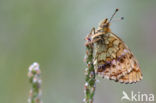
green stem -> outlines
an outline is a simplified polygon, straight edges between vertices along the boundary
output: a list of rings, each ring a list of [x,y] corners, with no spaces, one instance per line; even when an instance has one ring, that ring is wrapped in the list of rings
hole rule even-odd
[[[95,78],[95,72],[93,62],[93,56],[94,44],[90,42],[90,33],[86,39],[87,43],[86,41],[86,56],[85,60],[86,58],[87,67],[85,71],[86,78],[85,81],[86,81],[85,86],[85,97],[84,102],[87,103],[93,103],[93,100],[95,92],[96,79]]]

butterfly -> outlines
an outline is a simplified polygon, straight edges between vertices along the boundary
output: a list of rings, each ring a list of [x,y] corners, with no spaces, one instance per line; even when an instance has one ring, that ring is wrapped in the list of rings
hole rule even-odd
[[[111,20],[106,19],[101,22],[97,30],[96,31],[94,27],[91,31],[91,42],[95,44],[95,49],[94,63],[95,73],[105,78],[116,81],[117,82],[126,83],[135,83],[139,81],[143,78],[139,64],[133,54],[124,42],[118,36],[111,32],[110,28],[110,23],[112,19],[118,10],[117,8],[116,10],[110,19]]]

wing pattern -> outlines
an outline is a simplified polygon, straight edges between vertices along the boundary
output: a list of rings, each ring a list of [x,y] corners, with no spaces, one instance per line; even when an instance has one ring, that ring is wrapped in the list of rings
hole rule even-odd
[[[96,50],[95,54],[94,63],[96,73],[105,78],[106,78],[117,81],[117,82],[126,83],[134,83],[141,80],[142,78],[142,73],[141,73],[139,65],[137,61],[130,50],[128,48],[124,42],[118,37],[114,34],[110,32],[103,35],[97,33],[96,35],[100,35],[100,41],[99,39],[96,43]]]

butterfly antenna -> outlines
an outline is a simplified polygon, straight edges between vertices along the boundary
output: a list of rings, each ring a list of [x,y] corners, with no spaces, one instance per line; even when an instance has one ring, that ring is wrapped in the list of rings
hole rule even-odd
[[[109,21],[109,23],[110,23],[114,16],[117,12],[119,9],[116,9],[114,13],[111,17]]]

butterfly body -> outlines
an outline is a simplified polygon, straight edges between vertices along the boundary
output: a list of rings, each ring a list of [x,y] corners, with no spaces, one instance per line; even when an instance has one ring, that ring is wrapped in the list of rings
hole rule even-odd
[[[132,53],[127,46],[118,36],[111,32],[110,27],[109,29],[110,22],[106,19],[103,21],[102,21],[97,30],[93,32],[92,40],[95,44],[95,49],[94,64],[95,70],[97,74],[103,77],[123,83],[134,83],[141,80],[142,78],[142,73],[141,73],[139,65]]]

